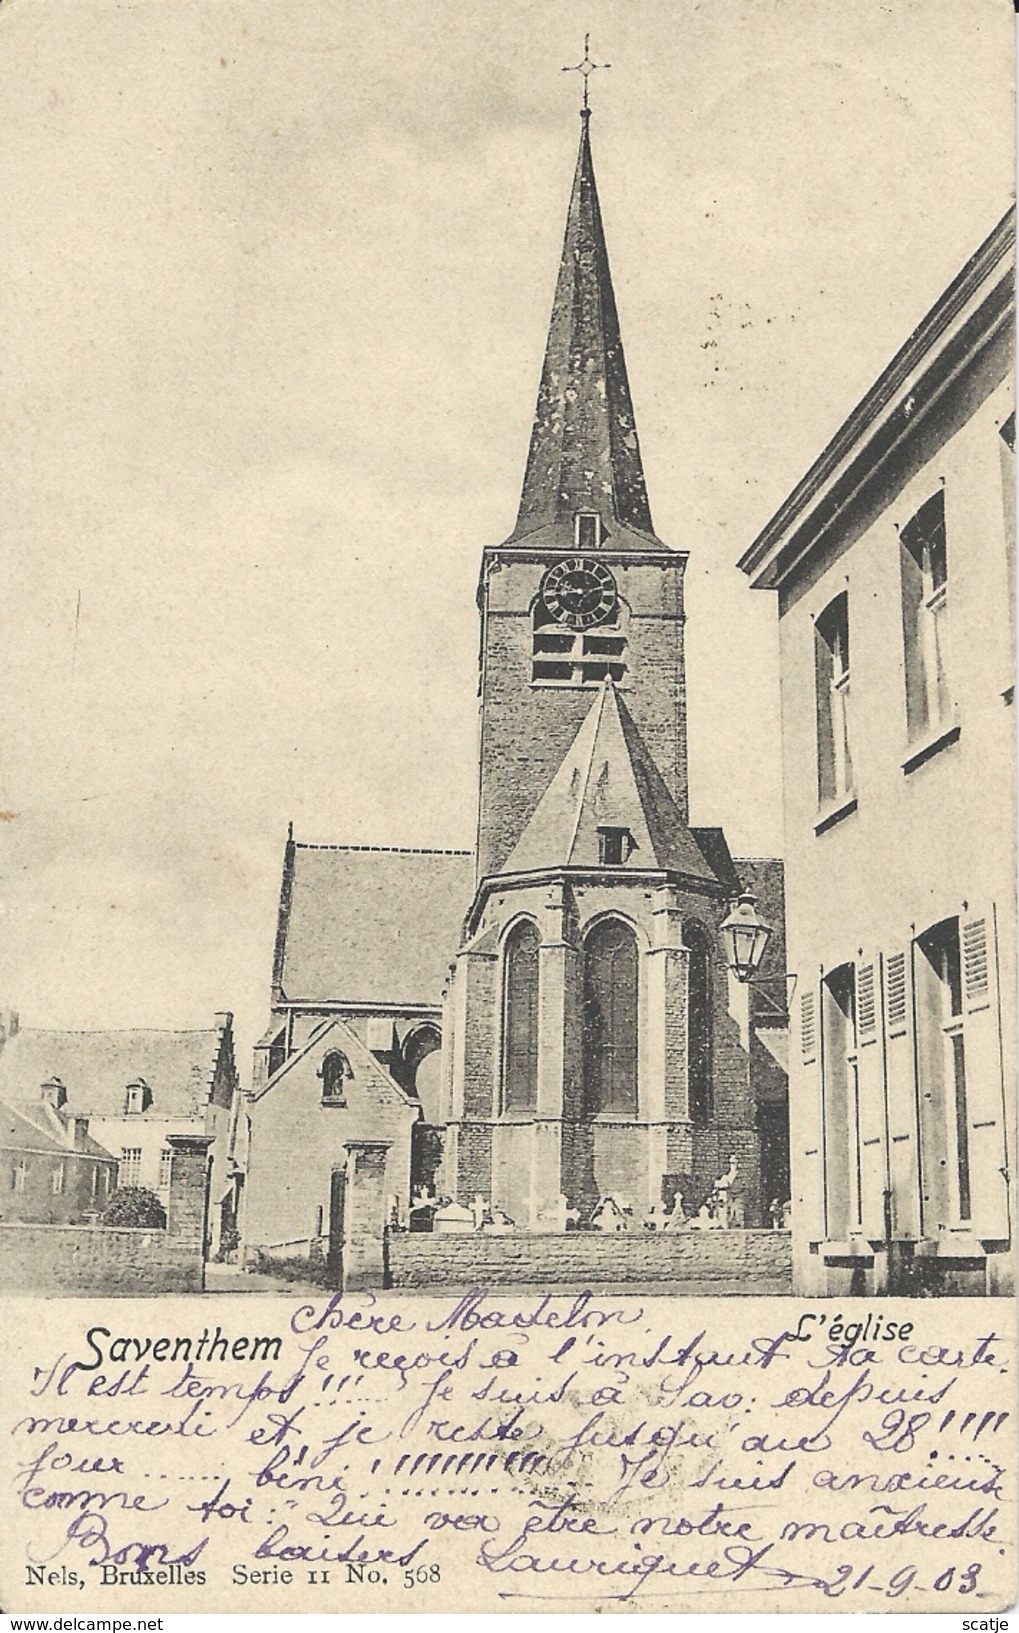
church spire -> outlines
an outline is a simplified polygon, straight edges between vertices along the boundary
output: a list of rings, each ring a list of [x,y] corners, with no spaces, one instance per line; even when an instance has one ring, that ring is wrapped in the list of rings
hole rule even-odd
[[[521,500],[514,538],[557,523],[570,523],[578,512],[598,512],[603,533],[611,536],[615,523],[654,537],[613,291],[590,146],[590,109],[582,108],[580,144]]]

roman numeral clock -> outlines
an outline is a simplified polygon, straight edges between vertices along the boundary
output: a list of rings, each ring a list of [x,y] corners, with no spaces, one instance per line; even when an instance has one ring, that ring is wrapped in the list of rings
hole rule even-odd
[[[616,612],[618,593],[613,575],[603,563],[578,558],[569,558],[558,562],[545,574],[540,591],[541,600],[549,615],[557,622],[573,630],[584,630],[606,622]]]

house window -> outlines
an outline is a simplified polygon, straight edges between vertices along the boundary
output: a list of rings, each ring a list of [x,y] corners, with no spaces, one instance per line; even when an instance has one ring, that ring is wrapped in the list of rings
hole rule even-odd
[[[689,1115],[694,1123],[702,1125],[709,1122],[713,1111],[712,1078],[712,1017],[711,944],[707,933],[700,924],[693,923],[684,927],[684,942],[687,948],[688,1010],[687,1025],[688,1047],[688,1095]]]
[[[353,1072],[347,1057],[341,1051],[332,1050],[324,1057],[320,1069],[320,1074],[322,1081],[322,1101],[331,1105],[346,1105],[346,1081],[353,1078]]]
[[[169,1189],[170,1184],[173,1152],[170,1148],[163,1148],[160,1152],[159,1177],[158,1184],[160,1190],[164,1191]]]
[[[122,1148],[119,1170],[119,1182],[122,1187],[134,1187],[139,1186],[142,1154],[141,1148]]]
[[[821,805],[846,798],[852,791],[853,781],[849,724],[850,662],[848,596],[845,592],[834,599],[815,622],[815,690],[816,698],[818,795]]]
[[[555,621],[539,597],[532,614],[532,682],[576,686],[595,686],[609,676],[616,684],[626,677],[628,611],[619,600],[610,618],[587,631],[575,630]]]
[[[857,1054],[855,968],[850,962],[833,970],[823,982],[822,1005],[824,1079],[824,1139],[828,1237],[839,1240],[862,1221],[862,1161]]]
[[[599,843],[599,864],[607,866],[616,866],[625,864],[636,845],[630,830],[625,828],[607,827],[599,827],[597,831]]]
[[[26,1159],[18,1159],[12,1168],[11,1181],[12,1190],[16,1193],[22,1193],[27,1189],[28,1163]]]
[[[589,1116],[604,1112],[635,1117],[637,1110],[637,1048],[638,954],[636,940],[631,928],[617,919],[600,921],[586,938],[584,948],[583,1050],[584,1105]]]
[[[601,518],[599,513],[580,512],[575,515],[574,523],[575,529],[575,544],[578,549],[597,549],[601,543]]]
[[[530,921],[521,921],[511,932],[506,941],[504,966],[503,1005],[502,1105],[504,1111],[534,1111],[537,1099],[539,932]]]
[[[931,1121],[940,1155],[933,1157],[929,1202],[943,1204],[950,1218],[962,1223],[969,1222],[972,1213],[965,1041],[963,1013],[963,975],[958,918],[949,919],[931,928],[917,940],[922,959],[917,980],[918,1024],[918,1051],[923,1102],[932,1114]],[[940,1176],[947,1168],[948,1190],[939,1185]]]
[[[908,734],[911,741],[937,732],[948,724],[953,710],[948,680],[948,570],[944,494],[939,490],[900,532],[902,604]]]
[[[59,1195],[63,1193],[65,1185],[65,1164],[61,1161],[51,1172],[51,1190],[53,1195]]]

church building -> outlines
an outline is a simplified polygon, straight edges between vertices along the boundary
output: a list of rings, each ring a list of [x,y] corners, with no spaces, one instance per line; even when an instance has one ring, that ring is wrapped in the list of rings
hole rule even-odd
[[[478,823],[474,855],[402,852],[401,891],[384,892],[385,955],[371,917],[347,891],[347,915],[316,906],[313,872],[327,896],[350,874],[351,856],[288,845],[278,936],[272,1025],[263,1042],[252,1111],[251,1205],[255,1205],[261,1122],[273,1132],[265,1174],[301,1171],[279,1161],[293,1050],[327,1053],[343,1029],[343,1056],[363,1123],[376,1103],[390,1131],[385,1185],[405,1199],[421,1186],[469,1207],[477,1197],[520,1229],[539,1231],[586,1223],[607,1197],[639,1221],[653,1207],[695,1212],[727,1169],[747,1226],[758,1226],[788,1195],[785,1108],[782,868],[775,859],[733,860],[721,828],[690,827],[688,801],[683,579],[688,555],[656,536],[647,493],[592,162],[586,107],[518,517],[509,538],[483,550],[478,595],[481,623]],[[774,933],[761,975],[775,974],[767,1000],[729,973],[718,928],[734,897],[752,887]],[[329,1198],[298,1199],[290,1209],[271,1208],[276,1234],[308,1236]],[[404,1046],[435,1039],[438,1075],[422,1097]],[[308,1091],[330,1152],[342,1156],[341,1129],[320,1085]],[[379,850],[354,857],[361,892],[393,867],[393,855]],[[299,964],[316,969],[314,1004],[287,974]],[[415,970],[415,990],[384,991],[387,970]],[[343,988],[322,989],[322,973],[339,963]],[[418,875],[423,890],[438,912],[415,900]],[[304,880],[297,919],[295,880]]]

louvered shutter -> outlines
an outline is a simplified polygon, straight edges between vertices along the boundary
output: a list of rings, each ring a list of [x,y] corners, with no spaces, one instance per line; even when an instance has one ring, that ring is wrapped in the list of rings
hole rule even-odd
[[[970,911],[960,918],[964,1030],[964,1043],[972,1223],[974,1234],[985,1240],[1001,1240],[1009,1238],[1009,1203],[1005,1127],[1005,1094],[1002,1065],[1001,1030],[997,976],[996,928],[993,908],[978,912]]]
[[[790,1085],[791,1146],[793,1155],[793,1215],[796,1231],[812,1243],[825,1239],[826,1217],[821,1062],[820,1011],[817,985],[802,991],[800,997],[798,1060],[795,1085]]]
[[[885,1124],[883,1045],[879,986],[879,966],[875,956],[859,957],[856,966],[856,1044],[860,1155],[860,1194],[861,1221],[864,1234],[870,1240],[883,1239],[885,1232],[885,1194],[887,1179]]]
[[[912,969],[906,951],[893,951],[882,958],[885,1065],[887,1092],[892,1237],[898,1240],[918,1240],[921,1231],[920,1208],[919,1142],[912,1018]]]

